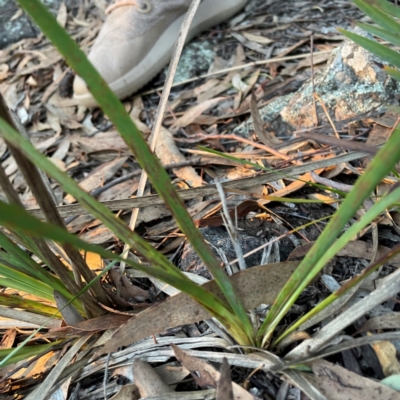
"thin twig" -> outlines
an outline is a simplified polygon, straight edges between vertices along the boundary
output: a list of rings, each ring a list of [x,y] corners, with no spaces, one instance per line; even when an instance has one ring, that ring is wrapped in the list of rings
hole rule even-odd
[[[107,400],[107,388],[108,370],[111,353],[108,353],[105,365],[103,383],[103,392],[104,400]]]
[[[95,189],[90,192],[91,196],[96,197],[105,191],[116,185],[126,181],[136,176],[139,176],[142,172],[142,170],[136,170],[124,176],[118,178],[100,187]],[[163,166],[166,170],[171,169],[179,168],[189,166],[197,165],[201,163],[200,157],[190,159],[179,162],[167,164]]]
[[[172,58],[169,67],[164,87],[158,108],[150,139],[150,147],[153,152],[155,149],[162,122],[168,99],[175,74],[185,41],[191,24],[201,0],[192,0],[191,4],[186,14],[179,32],[175,45]],[[145,171],[142,172],[137,191],[137,197],[143,196],[144,190],[147,180],[147,175]],[[139,208],[133,208],[129,225],[129,226],[132,231],[135,229]],[[125,263],[120,263],[120,273],[122,274],[125,269]],[[129,246],[125,244],[124,249],[124,254],[128,255]]]
[[[259,143],[253,141],[234,134],[225,134],[227,135],[219,134],[199,134],[198,137],[205,139],[229,139],[234,140],[248,144],[256,148],[258,148],[276,156],[277,157],[286,161],[292,161],[293,158],[280,152],[280,151],[276,150],[272,147]]]
[[[224,221],[229,235],[235,250],[236,255],[240,270],[242,271],[246,269],[246,264],[244,259],[242,249],[238,237],[237,230],[233,224],[226,202],[224,191],[220,181],[215,182],[221,202],[223,212],[221,215]]]
[[[257,185],[275,181],[278,179],[288,178],[308,172],[317,169],[339,164],[340,163],[362,158],[366,156],[367,152],[355,152],[341,155],[301,165],[263,174],[249,178],[243,178],[223,183],[224,191],[229,191],[232,189],[245,189],[253,187]],[[139,207],[141,208],[164,204],[163,200],[157,195],[151,195],[144,198],[132,198],[121,200],[115,200],[102,202],[106,207],[113,211],[124,210]],[[197,188],[192,188],[178,191],[179,196],[184,200],[188,200],[200,197],[215,195],[217,191],[214,185],[207,185]],[[57,208],[61,216],[66,217],[77,215],[86,215],[91,214],[80,204],[58,206]],[[26,210],[38,218],[43,218],[43,213],[39,208]]]
[[[337,138],[340,139],[340,137],[335,125],[332,120],[326,107],[321,97],[316,93],[315,92],[313,97],[314,97],[319,101],[327,117],[327,118],[333,129]]]
[[[309,57],[311,53],[306,53],[308,54],[304,54],[282,57],[278,57],[266,60],[262,60],[251,62],[244,64],[228,68],[223,69],[209,73],[205,74],[179,82],[173,84],[171,87],[176,87],[202,79],[222,74],[225,74],[234,71],[240,70],[254,66],[263,65],[279,62],[293,60],[303,59]],[[158,88],[139,93],[141,95],[146,95],[154,93],[163,89],[163,87]],[[319,52],[315,53],[315,57],[321,54],[327,54],[332,52],[332,50],[326,50]]]
[[[340,148],[347,150],[364,152],[365,153],[375,155],[379,151],[379,147],[373,147],[360,142],[356,142],[351,140],[344,140],[331,136],[306,132],[307,133],[299,132],[298,131],[297,135],[303,138],[311,139],[316,142]]]
[[[315,84],[314,79],[315,77],[314,72],[313,53],[314,42],[314,38],[313,34],[311,34],[310,41],[310,52],[311,72],[311,80],[313,97],[313,101],[314,121],[314,126],[318,126],[318,117],[315,99]]]

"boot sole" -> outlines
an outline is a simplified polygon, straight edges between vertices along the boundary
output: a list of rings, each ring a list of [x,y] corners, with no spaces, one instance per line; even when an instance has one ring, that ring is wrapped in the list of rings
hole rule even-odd
[[[109,83],[109,86],[118,97],[122,99],[136,92],[140,89],[160,72],[165,65],[167,65],[171,58],[176,38],[185,15],[184,13],[167,28],[149,52],[138,65],[116,81]],[[204,0],[199,6],[188,34],[186,42],[190,41],[193,37],[206,30],[232,17],[246,5],[247,0],[236,0],[232,1],[222,0]],[[94,106],[98,104],[89,93],[82,95],[74,95],[73,99],[77,100],[77,103],[89,106]],[[210,9],[213,9],[213,16],[209,17]]]

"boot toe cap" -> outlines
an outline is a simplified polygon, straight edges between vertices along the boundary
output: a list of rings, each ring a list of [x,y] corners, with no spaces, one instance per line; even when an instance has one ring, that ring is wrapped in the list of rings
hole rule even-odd
[[[73,83],[73,87],[74,97],[78,97],[85,96],[89,94],[90,94],[86,84],[84,80],[80,77],[79,76],[75,76]]]
[[[97,105],[96,101],[94,99],[89,91],[89,90],[85,82],[81,77],[77,75],[74,79],[73,84],[73,99],[77,101],[78,104],[80,104],[92,107]]]

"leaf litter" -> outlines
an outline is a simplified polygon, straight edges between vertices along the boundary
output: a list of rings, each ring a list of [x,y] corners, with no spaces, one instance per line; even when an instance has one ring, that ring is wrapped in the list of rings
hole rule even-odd
[[[352,185],[368,164],[370,157],[328,166],[297,174],[305,183],[283,176],[267,182],[256,181],[260,173],[253,164],[273,170],[331,158],[349,150],[347,140],[368,135],[364,146],[374,147],[385,142],[397,120],[396,114],[379,108],[397,94],[391,81],[384,86],[371,59],[360,73],[376,77],[374,92],[363,93],[361,77],[349,83],[354,90],[346,97],[340,91],[328,93],[330,74],[347,84],[346,77],[332,70],[332,57],[353,68],[351,54],[360,52],[359,48],[343,45],[331,55],[343,39],[335,26],[348,27],[348,17],[362,18],[348,0],[339,4],[326,0],[315,7],[312,1],[304,1],[292,10],[279,1],[250,1],[245,10],[230,21],[212,31],[222,35],[205,32],[196,40],[211,43],[215,56],[207,70],[195,69],[192,79],[174,84],[156,151],[178,189],[198,188],[196,195],[187,199],[187,206],[200,227],[224,231],[219,197],[205,189],[217,179],[228,184],[235,180],[235,190],[226,190],[228,207],[232,217],[238,216],[239,241],[249,237],[257,239],[247,253],[260,252],[264,260],[280,260],[281,264],[260,267],[252,260],[246,270],[233,276],[236,287],[248,308],[256,308],[260,319],[297,262],[291,260],[302,257],[324,227],[323,220],[308,226],[304,224],[332,215],[335,193],[308,185],[320,176],[330,180],[330,184]],[[203,354],[207,360],[222,364],[224,358],[238,370],[231,369],[234,389],[245,383],[244,396],[273,398],[286,391],[288,396],[299,394],[298,386],[313,399],[335,390],[339,400],[347,379],[364,379],[352,398],[370,398],[375,389],[388,394],[381,398],[397,398],[398,394],[378,383],[386,375],[397,374],[396,342],[380,341],[373,345],[374,351],[366,355],[350,348],[353,364],[343,350],[333,361],[341,366],[317,360],[309,366],[314,373],[287,374],[283,381],[273,368],[285,362],[275,356],[269,367],[263,369],[261,361],[247,363],[226,343],[216,338],[208,314],[186,295],[178,294],[168,297],[170,290],[130,271],[123,277],[114,269],[102,282],[115,304],[106,318],[53,328],[34,340],[83,336],[82,343],[95,333],[116,334],[106,343],[110,351],[127,344],[124,357],[117,354],[111,363],[103,356],[89,364],[63,387],[83,399],[96,398],[103,390],[104,370],[108,364],[116,372],[104,383],[109,399],[125,385],[116,371],[125,363],[132,364],[132,357],[166,365],[174,357],[183,362],[181,353],[173,355],[169,342],[185,348],[185,339],[192,349],[207,349]],[[140,169],[120,137],[100,110],[76,105],[70,98],[73,75],[54,48],[40,35],[18,41],[0,50],[0,91],[27,131],[32,143],[89,191],[119,212],[119,216],[128,222],[132,205],[115,202],[135,197]],[[397,211],[390,211],[378,221],[378,239],[367,231],[347,246],[325,267],[320,281],[313,283],[303,294],[287,318],[288,325],[329,294],[335,284],[340,285],[367,266],[366,260],[373,260],[400,241]],[[180,266],[185,243],[165,207],[150,203],[138,213],[139,232],[153,245],[171,257]],[[59,23],[65,26],[85,51],[89,49],[101,25],[106,1],[60,3],[57,15]],[[1,393],[25,393],[37,383],[31,377],[46,373],[69,350],[56,348],[20,365],[1,369]],[[342,336],[397,328],[398,300],[391,297],[339,331]],[[138,94],[123,101],[125,106],[145,136],[150,133],[158,103],[158,91],[165,77],[163,72]],[[77,213],[67,220],[69,229],[88,241],[121,251],[121,243],[102,225],[91,216]],[[217,388],[219,373],[211,371],[194,350],[190,365],[176,383],[180,392],[199,388],[189,376],[189,369],[199,385]],[[2,141],[0,147],[1,161],[26,208],[33,209],[37,204]],[[4,346],[10,348],[24,339],[30,329],[16,311],[13,319],[0,320]],[[397,268],[398,260],[396,256],[375,278],[371,288],[359,288],[343,307],[357,307],[356,299],[369,299],[378,283]],[[236,256],[222,250],[223,237],[214,243],[222,263],[235,265]],[[326,204],[274,201],[273,197],[313,199],[315,195],[322,196]],[[198,144],[236,157],[250,164],[224,159],[197,149]],[[73,203],[74,199],[52,183],[60,208]],[[318,141],[317,136],[340,134],[343,145]],[[311,82],[321,96],[312,109],[309,95]],[[62,382],[62,367],[48,378],[48,382]],[[264,269],[280,271],[274,279],[270,273],[262,279]],[[134,350],[143,344],[147,345],[148,356]],[[147,382],[127,387],[130,395]],[[129,325],[143,321],[133,336]],[[71,355],[80,350],[83,359],[89,351],[74,347]],[[98,354],[108,348],[90,344]],[[165,353],[153,353],[162,341]],[[308,329],[307,334],[311,339],[318,328]],[[332,286],[327,286],[325,275],[333,278]],[[254,177],[254,186],[245,181],[249,176]],[[198,378],[205,373],[213,382]],[[311,33],[314,37],[314,48],[310,48]],[[89,384],[78,377],[91,377]],[[5,289],[6,294],[24,294]],[[72,362],[68,376],[75,370]],[[190,264],[188,271],[197,272]],[[354,148],[362,153],[365,147]],[[149,185],[147,194],[154,193]]]

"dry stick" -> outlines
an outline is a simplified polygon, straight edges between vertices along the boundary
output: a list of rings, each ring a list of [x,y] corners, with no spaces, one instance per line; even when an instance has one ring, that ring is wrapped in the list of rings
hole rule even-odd
[[[180,82],[175,83],[170,87],[175,87],[179,86],[196,81],[201,79],[206,78],[239,70],[254,66],[263,65],[279,62],[293,60],[303,59],[309,57],[310,53],[305,54],[295,55],[294,56],[278,57],[266,60],[261,60],[248,63],[208,73]],[[146,95],[151,94],[163,89],[163,87],[158,87],[160,88],[153,89],[140,93],[142,95]],[[332,53],[332,49],[319,52],[315,53],[315,55],[325,54]]]
[[[253,141],[234,134],[200,134],[198,135],[202,140],[207,139],[230,139],[245,143],[257,148],[261,149],[267,152],[276,156],[277,157],[286,161],[292,161],[293,157],[288,156],[273,148],[264,144],[258,143]]]
[[[126,181],[136,176],[141,175],[142,170],[137,170],[124,176],[118,178],[100,187],[95,189],[90,192],[91,196],[96,197],[105,191],[118,184]],[[171,169],[184,167],[188,166],[199,165],[201,162],[200,156],[192,159],[174,163],[166,164],[162,166],[166,169]]]
[[[363,143],[349,140],[344,140],[340,139],[330,136],[325,135],[306,132],[307,133],[299,132],[297,134],[298,136],[313,140],[318,143],[320,143],[336,147],[346,149],[344,150],[358,151],[374,155],[378,152],[379,148],[370,146]]]
[[[224,190],[229,191],[232,189],[247,189],[258,185],[274,181],[283,177],[290,177],[294,175],[299,175],[317,169],[362,158],[368,155],[366,152],[353,152],[314,162],[311,162],[293,167],[284,168],[283,170],[274,171],[249,178],[243,178],[222,183]],[[121,200],[114,200],[102,202],[110,211],[126,210],[139,207],[140,208],[163,205],[163,200],[156,194],[137,198],[132,198]],[[216,186],[211,184],[196,188],[192,188],[178,191],[179,196],[184,200],[188,200],[196,198],[214,195],[218,193]],[[73,204],[71,205],[58,206],[57,208],[61,216],[68,217],[76,215],[89,215],[90,213],[80,204]],[[43,211],[37,208],[28,210],[31,214],[39,218],[43,218]]]
[[[233,224],[228,208],[226,201],[225,195],[220,181],[216,180],[216,185],[219,195],[221,202],[223,212],[221,214],[232,243],[236,254],[240,270],[246,270],[246,263],[244,259],[242,249],[240,244],[238,238],[237,230]]]
[[[337,138],[340,139],[339,133],[338,132],[333,122],[325,105],[321,97],[316,93],[315,92],[313,97],[315,97],[320,102],[323,109],[328,119],[328,120],[332,127],[334,131]]]
[[[150,138],[150,149],[154,152],[161,126],[164,114],[171,88],[182,50],[191,24],[201,0],[192,0],[191,4],[186,14],[179,32],[177,40],[175,44],[172,58],[169,67],[163,91]],[[136,197],[141,197],[143,195],[147,180],[147,173],[143,170],[139,183]],[[138,215],[139,208],[133,208],[129,228],[134,231]],[[123,254],[127,257],[130,246],[124,244]],[[125,264],[123,261],[120,265],[120,273],[123,274],[125,269]]]
[[[314,38],[313,34],[311,34],[310,41],[310,52],[311,72],[311,80],[313,97],[313,101],[314,121],[314,126],[318,126],[318,117],[315,99],[315,93],[314,72],[313,56]]]

